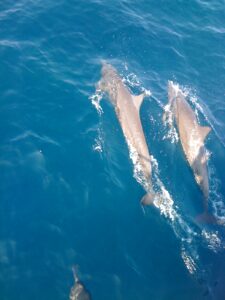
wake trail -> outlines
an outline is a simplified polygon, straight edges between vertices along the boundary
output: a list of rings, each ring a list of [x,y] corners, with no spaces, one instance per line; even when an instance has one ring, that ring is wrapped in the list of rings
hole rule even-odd
[[[167,220],[177,238],[180,242],[181,246],[181,257],[187,270],[198,279],[204,279],[205,271],[199,256],[199,240],[202,240],[206,247],[215,252],[220,251],[222,244],[220,237],[218,236],[218,232],[198,228],[198,230],[195,230],[193,224],[186,218],[182,215],[168,191],[160,179],[160,174],[157,160],[151,155],[153,187],[159,196],[154,198],[154,204],[159,210],[160,214],[164,216]],[[148,192],[149,184],[145,179],[142,174],[141,166],[138,159],[138,152],[130,145],[128,145],[130,158],[133,164],[133,176],[140,185]],[[145,89],[141,84],[136,75],[131,73],[123,78],[123,81],[129,86],[137,88],[143,92],[144,91],[155,100],[162,109],[164,109],[163,103],[155,97],[151,95],[151,91]],[[100,104],[103,95],[101,91],[95,91],[97,92],[88,98],[90,99],[100,118],[103,114],[103,110]],[[102,130],[99,128],[95,146],[93,147],[94,151],[102,152],[104,147],[100,146],[104,144]],[[170,121],[170,127],[168,136],[164,136],[174,142],[178,142],[178,135],[174,126],[172,126],[172,118]],[[146,214],[145,209],[142,213]]]

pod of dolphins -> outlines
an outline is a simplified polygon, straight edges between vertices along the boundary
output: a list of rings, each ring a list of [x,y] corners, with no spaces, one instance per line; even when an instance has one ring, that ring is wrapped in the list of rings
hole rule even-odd
[[[139,112],[145,93],[136,96],[132,95],[124,83],[114,67],[107,63],[103,63],[101,72],[102,78],[97,84],[97,88],[107,94],[111,103],[113,104],[118,119],[128,146],[132,146],[135,150],[138,156],[138,163],[140,164],[143,177],[148,184],[145,188],[147,193],[140,202],[144,205],[148,205],[153,203],[155,197],[160,197],[154,191],[151,181],[151,172],[152,172],[150,155],[144,134],[140,118]],[[182,92],[176,89],[174,85],[169,80],[168,85],[169,110],[166,111],[163,117],[164,122],[168,117],[168,112],[170,112],[176,124],[178,131],[182,147],[187,160],[193,172],[196,181],[203,193],[205,200],[204,211],[200,218],[204,221],[212,221],[213,217],[209,215],[208,210],[209,182],[208,178],[207,163],[208,156],[204,144],[204,140],[212,128],[199,125],[195,114]]]
[[[138,162],[141,168],[141,173],[146,184],[144,186],[146,193],[141,200],[141,205],[149,205],[154,203],[155,197],[161,197],[154,190],[151,179],[152,171],[150,153],[146,141],[141,122],[139,113],[141,105],[145,96],[145,92],[137,96],[132,95],[113,66],[104,62],[101,71],[101,80],[96,84],[96,89],[107,94],[110,101],[114,107],[116,115],[121,127],[128,146],[136,151],[138,158]],[[169,109],[165,110],[163,117],[164,122],[168,119],[169,113],[172,114],[172,118],[176,125],[179,134],[180,142],[186,158],[193,172],[194,177],[204,196],[204,213],[198,219],[205,222],[215,222],[215,218],[209,214],[208,209],[209,185],[207,162],[208,156],[204,145],[204,141],[211,129],[210,127],[199,125],[195,114],[182,92],[175,87],[170,80],[168,86]],[[75,283],[71,290],[70,296],[70,300],[90,300],[91,296],[79,279],[75,267],[73,270]]]

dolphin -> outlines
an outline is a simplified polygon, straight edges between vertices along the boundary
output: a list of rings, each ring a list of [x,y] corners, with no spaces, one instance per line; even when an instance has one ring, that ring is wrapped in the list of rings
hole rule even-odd
[[[74,280],[75,282],[73,287],[71,288],[70,295],[70,300],[91,300],[91,296],[89,292],[88,292],[83,284],[79,279],[77,273],[77,268],[74,266],[73,265],[72,272],[73,270]]]
[[[173,120],[175,120],[179,135],[182,147],[185,154],[187,160],[194,174],[195,179],[197,183],[202,191],[205,199],[204,204],[204,212],[201,218],[208,217],[208,212],[209,183],[207,165],[208,156],[204,145],[204,141],[211,130],[211,128],[207,126],[203,126],[199,125],[195,114],[188,102],[186,101],[185,96],[173,83],[174,82],[168,81],[168,94],[170,111],[172,114]],[[168,116],[168,109],[164,116],[164,122]]]
[[[95,87],[99,90],[108,94],[110,102],[111,102],[115,109],[116,114],[120,124],[128,147],[134,149],[137,154],[137,161],[140,166],[141,174],[145,180],[143,185],[147,193],[141,200],[142,205],[153,204],[154,193],[152,188],[151,177],[152,170],[150,154],[148,148],[142,126],[140,118],[140,107],[144,99],[145,93],[143,93],[137,96],[131,94],[130,92],[123,82],[121,78],[116,70],[113,66],[109,64],[104,62],[102,68],[101,73],[102,77]]]

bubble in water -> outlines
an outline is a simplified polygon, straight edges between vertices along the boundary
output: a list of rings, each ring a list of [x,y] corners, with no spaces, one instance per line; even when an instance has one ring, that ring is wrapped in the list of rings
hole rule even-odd
[[[217,219],[219,224],[224,226],[225,224],[225,208],[223,196],[219,193],[219,187],[221,186],[221,182],[218,177],[216,173],[215,167],[209,161],[208,168],[208,172],[210,181],[209,200],[213,210],[213,215],[215,215]]]
[[[93,149],[94,151],[102,153],[103,151],[101,140],[100,141],[99,137],[95,139],[95,144],[93,145]]]
[[[143,175],[142,168],[142,167],[139,160],[139,156],[137,151],[129,141],[130,140],[126,139],[128,144],[129,154],[129,156],[133,164],[133,175],[137,182],[143,186],[145,190],[148,189],[149,184],[146,180]]]
[[[145,93],[145,96],[151,96],[152,94],[150,90],[145,88],[142,84],[140,80],[137,75],[131,72],[131,73],[128,74],[123,76],[122,80],[124,84],[133,88],[137,88],[140,89],[141,93]],[[125,66],[125,70],[128,71],[128,67],[126,63]]]
[[[207,243],[207,247],[214,252],[217,252],[222,249],[222,243],[218,235],[218,231],[213,232],[208,231],[205,229],[203,229],[202,232],[202,236],[205,240]]]
[[[166,139],[172,140],[170,141],[173,143],[177,143],[179,139],[179,137],[176,129],[174,125],[173,114],[171,110],[171,108],[169,104],[167,104],[164,108],[164,124],[168,126],[169,129],[168,130],[166,134],[164,135],[163,140]]]
[[[100,104],[101,99],[102,101],[103,96],[103,92],[100,90],[96,90],[96,92],[88,98],[90,99],[92,104],[96,109],[99,115],[101,115],[103,112],[103,110]]]
[[[132,87],[140,87],[141,85],[140,81],[137,76],[137,75],[133,73],[129,73],[128,75],[123,77],[122,80],[124,83],[124,84],[128,85]]]
[[[187,253],[184,248],[182,248],[181,255],[181,256],[183,260],[185,265],[190,273],[190,274],[194,274],[196,272],[197,268],[196,264],[193,258],[189,255]]]

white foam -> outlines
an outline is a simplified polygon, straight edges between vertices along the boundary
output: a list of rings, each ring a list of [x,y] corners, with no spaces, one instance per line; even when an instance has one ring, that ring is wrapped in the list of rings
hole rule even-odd
[[[170,108],[170,106],[168,103],[164,108],[164,112],[166,116],[165,121],[164,119],[164,124],[167,125],[168,125],[168,130],[166,134],[164,135],[163,140],[165,139],[169,139],[172,143],[177,143],[179,140],[179,136],[177,131],[174,125],[173,114]]]
[[[174,221],[177,216],[176,212],[173,207],[174,206],[174,202],[169,193],[165,188],[161,182],[160,185],[161,192],[159,197],[155,197],[154,201],[154,205],[159,209],[161,215],[163,215],[167,218],[168,218],[172,221]]]
[[[103,151],[102,145],[100,139],[99,141],[99,137],[98,136],[95,140],[95,144],[93,145],[93,149],[94,151],[102,153]]]
[[[221,195],[219,191],[219,187],[221,186],[221,182],[218,177],[216,173],[215,167],[209,162],[208,167],[209,179],[210,183],[209,198],[210,203],[212,206],[213,211],[213,215],[215,215],[220,224],[221,225],[225,226],[225,208],[224,199],[222,195]]]
[[[182,92],[183,93],[181,89],[180,88],[179,84],[172,81],[171,80],[172,87],[173,85],[173,90],[174,90],[176,97],[178,94],[178,92]]]
[[[197,270],[197,266],[193,258],[189,255],[188,254],[184,248],[183,246],[181,253],[181,256],[183,260],[186,267],[190,273],[191,274],[193,275]]]
[[[152,156],[150,157],[151,159],[152,171],[155,181],[154,179],[154,185],[153,189],[158,192],[157,193],[155,198],[153,202],[155,206],[159,209],[161,215],[163,215],[167,218],[168,218],[172,221],[174,221],[177,216],[177,214],[174,208],[173,209],[174,203],[174,202],[172,198],[159,178],[159,174],[158,163],[156,159]],[[138,157],[139,157],[136,149],[135,149],[128,140],[129,154],[131,161],[132,159],[134,169],[133,170],[133,175],[137,182],[141,184],[146,191],[147,193],[151,189],[153,188],[149,186],[149,182],[147,182],[145,177],[143,176],[142,167],[139,161]]]
[[[128,86],[135,87],[140,87],[141,85],[140,81],[136,74],[132,73],[129,73],[129,74],[123,77],[122,80],[124,83],[125,84]]]
[[[146,96],[151,96],[152,94],[150,90],[145,88],[142,84],[140,80],[137,75],[131,72],[131,73],[128,74],[123,76],[122,80],[125,85],[133,88],[137,88],[140,89],[141,93],[145,93]],[[125,67],[126,71],[128,71],[128,67],[126,64]]]
[[[127,140],[129,152],[129,156],[133,164],[133,176],[136,180],[136,181],[142,185],[145,190],[148,190],[149,184],[146,180],[143,175],[142,167],[139,160],[139,156],[137,151],[129,141],[130,140],[126,139]]]
[[[152,94],[150,90],[144,88],[145,95],[147,96],[151,96]]]
[[[160,213],[161,214],[168,218],[172,221],[174,221],[177,216],[176,212],[173,207],[174,203],[172,199],[172,198],[159,178],[159,174],[158,163],[156,159],[152,156],[151,157],[152,172],[154,175],[154,185],[153,189],[158,192],[157,193],[155,198],[153,202],[155,206],[159,209]],[[152,191],[152,188],[149,183],[144,176],[143,173],[142,167],[139,160],[139,156],[137,150],[133,146],[128,140],[129,156],[133,163],[133,175],[137,182],[141,184],[145,190],[147,192]]]
[[[151,157],[152,167],[155,179],[155,184],[154,188],[159,190],[159,197],[154,200],[154,204],[159,210],[161,215],[166,217],[176,236],[180,241],[182,246],[181,251],[181,256],[183,260],[186,267],[191,274],[193,274],[197,271],[199,263],[198,249],[197,246],[198,240],[197,242],[198,233],[194,231],[185,219],[181,215],[171,196],[160,179],[160,174],[157,160],[152,156]]]
[[[207,244],[207,247],[214,252],[217,252],[223,248],[223,247],[220,237],[219,239],[219,235],[218,231],[210,231],[212,232],[205,230],[207,229],[203,229],[202,232],[202,236],[205,240]]]
[[[101,128],[101,125],[99,125],[99,128],[97,130],[97,136],[94,140],[94,143],[92,147],[93,151],[100,153],[100,154],[103,153],[104,147],[104,141],[103,132]]]
[[[195,241],[197,234],[188,224],[182,217],[179,213],[177,208],[174,203],[174,201],[164,185],[160,179],[160,175],[158,163],[154,156],[151,156],[152,174],[153,188],[156,194],[155,198],[153,202],[155,206],[159,209],[160,214],[164,216],[168,221],[174,232],[177,238],[180,240],[182,247],[181,255],[185,265],[188,270],[191,274],[195,273],[198,267],[199,262],[199,258],[197,252],[197,245]],[[144,177],[142,172],[140,163],[138,159],[138,154],[135,148],[129,143],[129,154],[132,161],[134,169],[133,174],[134,178],[139,182],[148,193],[149,187],[148,183]]]
[[[168,139],[172,142],[170,143],[176,143],[179,141],[179,137],[178,133],[174,124],[174,118],[173,113],[171,110],[171,106],[169,102],[168,104],[163,107],[164,111],[164,124],[168,127],[168,131],[167,132],[164,136],[163,139]],[[171,83],[173,87],[173,91],[175,95],[176,97],[180,91],[182,94],[183,92],[180,88],[179,84],[175,83],[172,80]]]
[[[167,218],[168,218],[172,221],[174,221],[177,216],[177,214],[174,208],[174,202],[172,198],[161,181],[159,177],[159,169],[157,160],[155,159],[153,155],[151,155],[152,171],[154,178],[155,178],[154,183],[154,190],[158,190],[158,194],[155,198],[154,200],[154,204],[159,210],[161,215],[163,215]]]
[[[101,90],[96,90],[96,92],[88,98],[90,99],[92,104],[96,109],[99,115],[102,115],[103,114],[103,110],[100,104],[101,101],[103,97],[103,94]]]

